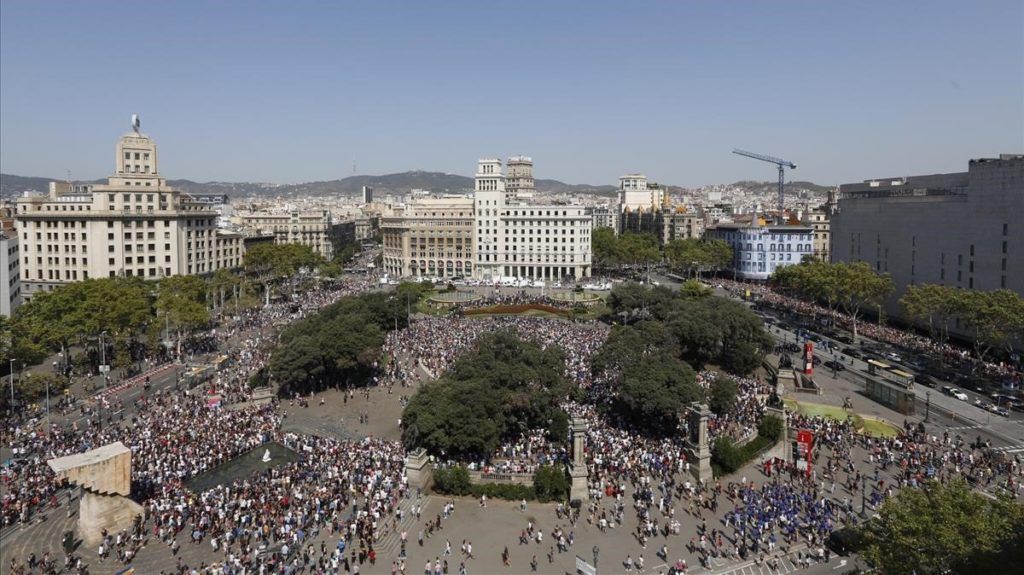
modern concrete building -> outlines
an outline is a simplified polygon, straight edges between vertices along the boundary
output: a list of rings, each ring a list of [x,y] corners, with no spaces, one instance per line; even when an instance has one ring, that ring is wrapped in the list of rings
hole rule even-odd
[[[362,204],[371,204],[373,201],[373,187],[369,186],[362,186]]]
[[[591,276],[591,233],[594,218],[588,208],[572,205],[542,205],[523,202],[521,198],[511,204],[507,203],[507,189],[500,159],[483,159],[479,161],[475,180],[474,207],[476,256],[473,275],[478,279],[496,281],[504,277],[512,277],[545,280],[575,280]]]
[[[776,268],[800,263],[806,257],[813,257],[813,231],[811,227],[795,225],[766,225],[760,222],[755,222],[751,224],[721,223],[708,228],[704,237],[724,240],[732,246],[734,251],[733,273],[737,279],[756,280],[765,281],[772,275]]]
[[[123,276],[139,276],[151,279],[174,275],[208,274],[221,268],[241,266],[243,248],[239,238],[218,235],[216,212],[209,206],[167,185],[165,178],[159,174],[156,142],[138,131],[138,124],[133,124],[133,131],[120,139],[116,148],[116,169],[106,185],[78,186],[63,182],[52,182],[48,194],[26,195],[18,199],[16,217],[20,243],[22,294],[24,301],[42,290],[51,290],[60,285],[91,278]]]
[[[233,223],[246,232],[262,234],[273,234],[278,244],[292,243],[306,245],[327,260],[333,259],[333,250],[330,238],[331,214],[329,210],[316,210],[301,212],[296,209],[285,212],[236,212],[232,219]]]
[[[967,172],[878,179],[841,186],[837,212],[831,220],[831,261],[866,261],[877,271],[891,273],[895,289],[885,306],[889,316],[901,317],[898,301],[909,284],[936,284],[983,290],[1008,289],[1024,293],[1024,183],[1024,154],[1005,154],[996,159],[970,160]]]
[[[380,225],[383,247],[383,269],[390,277],[443,277],[470,276],[473,271],[473,199],[465,196],[444,196],[439,198],[422,198],[414,200],[403,206],[397,206],[382,216]]]

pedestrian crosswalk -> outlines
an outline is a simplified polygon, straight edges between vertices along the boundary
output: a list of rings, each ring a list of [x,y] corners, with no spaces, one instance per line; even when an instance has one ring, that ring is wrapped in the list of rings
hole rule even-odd
[[[376,549],[379,558],[396,558],[400,550],[400,533],[405,530],[408,534],[407,546],[416,540],[418,532],[415,528],[416,518],[412,511],[414,505],[421,505],[421,516],[430,506],[432,498],[421,496],[413,496],[405,499],[398,507],[404,511],[404,515],[396,530],[388,533],[377,542]]]
[[[1006,453],[1013,453],[1024,452],[1024,444],[1013,444],[1015,445],[1000,446],[991,448],[994,450]]]
[[[759,563],[752,561],[737,565],[729,566],[730,561],[711,558],[712,568],[710,572],[715,575],[783,575],[799,571],[801,569],[796,563],[796,551],[780,556],[774,561],[770,563],[766,562]]]
[[[950,431],[959,431],[976,429],[980,429],[986,427],[981,424],[975,424],[973,425],[969,425],[950,427],[947,429]]]

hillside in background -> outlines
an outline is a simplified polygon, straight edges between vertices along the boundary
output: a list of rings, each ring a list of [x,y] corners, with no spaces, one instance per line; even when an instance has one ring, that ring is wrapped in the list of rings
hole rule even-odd
[[[167,181],[171,186],[190,193],[203,194],[224,194],[234,197],[263,196],[357,196],[364,185],[372,186],[378,196],[389,193],[402,194],[414,189],[427,190],[436,193],[454,193],[467,192],[473,190],[473,178],[465,176],[438,172],[418,171],[375,176],[358,175],[336,180],[295,184],[279,184],[248,182],[208,182],[202,183],[183,179]],[[615,194],[616,187],[612,185],[597,186],[585,184],[568,184],[557,180],[539,179],[535,182],[539,194],[564,193],[589,194],[611,197]],[[49,182],[56,179],[41,177],[27,177],[0,173],[0,194],[5,198],[12,198],[26,190],[47,191]],[[725,187],[738,188],[752,194],[773,194],[776,189],[776,182],[741,181]],[[787,193],[804,190],[815,196],[823,196],[832,188],[802,181],[786,182]],[[667,185],[668,192],[675,194],[695,191],[683,187]],[[100,180],[86,183],[106,183]]]

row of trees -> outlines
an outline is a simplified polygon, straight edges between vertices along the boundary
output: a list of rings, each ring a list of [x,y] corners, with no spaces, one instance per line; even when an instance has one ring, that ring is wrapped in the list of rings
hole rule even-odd
[[[712,383],[709,397],[696,383],[696,372],[713,363],[741,376],[754,371],[773,343],[758,317],[740,303],[710,295],[710,291],[688,283],[678,293],[663,287],[650,288],[636,284],[623,284],[613,289],[608,301],[613,313],[626,324],[614,326],[606,342],[593,359],[591,369],[598,380],[611,381],[609,410],[646,433],[657,435],[673,433],[679,424],[679,413],[686,405],[699,400],[708,400],[715,412],[724,413],[733,408],[737,391],[735,382],[725,376]]]
[[[102,333],[113,355],[111,364],[118,366],[130,364],[129,349],[135,346],[145,353],[158,345],[161,338],[179,338],[210,323],[212,309],[236,311],[258,304],[257,289],[266,289],[270,283],[295,276],[298,271],[324,265],[322,259],[308,246],[292,244],[263,244],[246,252],[244,274],[222,269],[204,278],[197,276],[172,276],[149,282],[140,277],[122,277],[91,279],[64,285],[53,290],[36,294],[11,317],[0,317],[0,370],[7,370],[12,357],[25,367],[37,364],[49,354],[82,345],[97,352]]]
[[[808,260],[796,265],[777,268],[772,277],[773,283],[798,296],[812,301],[816,301],[827,307],[830,312],[840,308],[853,318],[853,335],[857,339],[857,322],[865,309],[870,309],[881,305],[894,289],[890,274],[876,272],[865,262],[825,262],[818,260]]]
[[[1010,290],[983,291],[979,290],[966,290],[950,286],[930,284],[910,285],[900,300],[900,304],[907,318],[927,328],[932,338],[942,341],[948,340],[950,324],[958,319],[972,331],[976,355],[983,360],[992,350],[1001,349],[1009,353],[1013,345],[1024,342],[1024,298],[1019,294]]]
[[[637,268],[664,262],[674,271],[686,274],[727,269],[733,261],[733,250],[726,241],[712,239],[675,239],[660,247],[657,236],[650,234],[642,234],[627,232],[617,236],[611,228],[595,228],[592,233],[592,253],[595,267],[607,269],[629,267]]]
[[[568,433],[568,418],[559,405],[568,395],[570,387],[563,374],[565,366],[564,351],[553,345],[543,350],[537,342],[521,340],[507,331],[480,336],[474,349],[457,360],[452,368],[439,379],[422,386],[412,398],[403,413],[403,440],[409,448],[423,447],[430,453],[441,457],[464,461],[488,459],[504,438],[518,437],[530,429],[545,428],[551,440],[564,442]]]

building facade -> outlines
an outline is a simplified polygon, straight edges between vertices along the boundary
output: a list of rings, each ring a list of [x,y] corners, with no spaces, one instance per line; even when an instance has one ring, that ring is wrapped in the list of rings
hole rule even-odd
[[[382,216],[380,225],[383,247],[383,269],[390,277],[465,277],[473,274],[473,199],[465,196],[446,196],[439,198],[420,198],[402,206],[397,206]]]
[[[475,180],[474,203],[474,215],[476,256],[473,276],[478,279],[492,281],[510,277],[557,281],[582,279],[591,275],[591,233],[593,226],[593,216],[588,207],[572,205],[543,205],[524,202],[520,196],[514,203],[508,203],[505,177],[500,159],[481,159],[478,164]]]
[[[700,213],[685,211],[680,208],[675,210],[669,209],[663,210],[661,234],[661,243],[664,244],[677,239],[699,239],[703,237],[706,227],[704,215]]]
[[[362,194],[362,204],[369,204],[373,202],[373,187],[369,186],[362,186],[361,190]]]
[[[593,228],[611,228],[618,235],[620,231],[619,220],[620,222],[620,211],[614,204],[609,206],[600,206],[593,208],[592,212],[593,216]]]
[[[533,173],[533,163],[532,158],[524,156],[515,156],[508,158],[506,165],[506,203],[511,204],[520,201],[532,200],[535,194],[535,185]]]
[[[330,240],[332,220],[329,210],[316,210],[303,212],[293,210],[286,212],[237,212],[231,221],[247,232],[274,235],[277,244],[299,244],[308,246],[328,261],[333,258],[333,248]]]
[[[902,317],[898,301],[908,285],[935,284],[982,290],[1008,289],[1024,294],[1024,226],[1020,216],[1024,211],[1024,154],[1006,154],[994,159],[970,160],[967,172],[878,179],[840,186],[837,212],[831,220],[831,259],[844,262],[865,261],[878,271],[891,273],[895,289],[885,306],[889,316]]]
[[[721,223],[707,229],[705,238],[725,240],[734,250],[733,271],[735,277],[739,279],[764,281],[768,279],[778,267],[798,264],[806,258],[813,257],[813,231],[811,227],[795,225],[776,225]]]
[[[229,237],[218,237],[217,214],[208,204],[195,201],[188,195],[168,186],[158,171],[157,148],[152,139],[140,133],[136,124],[133,133],[123,136],[116,146],[116,169],[106,185],[76,186],[63,182],[52,182],[48,194],[25,195],[17,200],[16,221],[20,244],[22,291],[23,300],[28,300],[36,293],[68,283],[99,277],[136,276],[152,279],[174,275],[208,274],[221,268],[241,266],[242,243]]]
[[[0,230],[0,315],[11,316],[21,303],[21,289],[19,243],[17,234],[13,230],[7,231]]]

